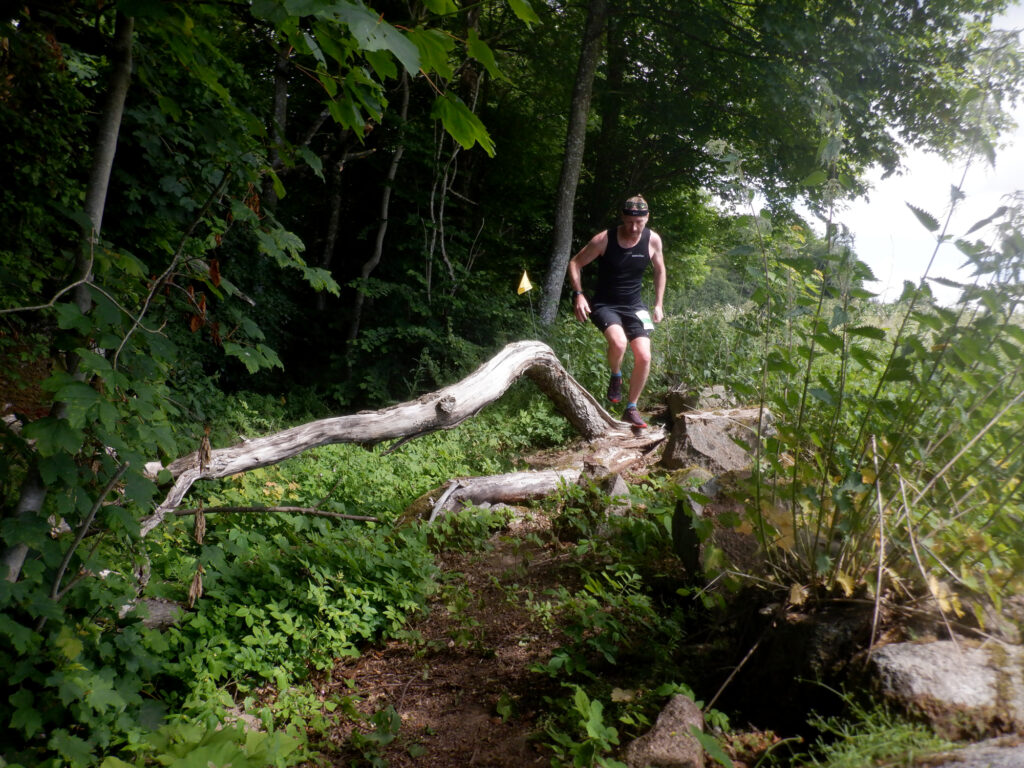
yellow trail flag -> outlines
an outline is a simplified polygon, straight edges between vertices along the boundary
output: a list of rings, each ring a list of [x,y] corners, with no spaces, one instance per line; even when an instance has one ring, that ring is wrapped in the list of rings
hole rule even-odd
[[[517,293],[520,295],[532,289],[532,285],[529,279],[526,271],[524,269],[524,272],[518,287]]]

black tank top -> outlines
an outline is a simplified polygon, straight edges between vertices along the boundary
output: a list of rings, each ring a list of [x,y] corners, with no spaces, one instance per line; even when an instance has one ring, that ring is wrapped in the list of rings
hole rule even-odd
[[[651,231],[648,227],[644,229],[637,243],[629,248],[624,248],[619,245],[617,233],[618,226],[608,229],[606,250],[598,259],[598,283],[594,304],[602,304],[638,307],[643,307],[641,288],[643,275],[651,260],[649,246]]]

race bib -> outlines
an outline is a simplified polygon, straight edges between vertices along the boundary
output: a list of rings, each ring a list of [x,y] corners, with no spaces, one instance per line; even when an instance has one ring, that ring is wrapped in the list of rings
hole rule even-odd
[[[643,325],[644,330],[650,331],[654,329],[655,326],[648,310],[644,309],[636,312],[636,316],[639,318]]]

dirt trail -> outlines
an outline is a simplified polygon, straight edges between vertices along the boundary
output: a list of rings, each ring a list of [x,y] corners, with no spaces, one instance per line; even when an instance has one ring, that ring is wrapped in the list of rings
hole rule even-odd
[[[409,628],[420,636],[409,642],[392,641],[336,668],[334,686],[337,694],[357,694],[361,700],[357,707],[366,715],[392,706],[402,721],[397,737],[379,753],[391,768],[408,766],[518,768],[550,765],[550,754],[533,739],[539,728],[534,707],[546,690],[557,693],[544,675],[529,671],[531,663],[548,661],[553,649],[563,642],[556,628],[547,631],[522,605],[525,599],[573,578],[567,555],[555,543],[542,546],[524,537],[549,525],[545,518],[514,522],[512,528],[491,537],[491,550],[472,554],[442,553],[437,560],[445,573],[444,586],[432,603],[429,613]],[[346,722],[331,735],[338,748],[348,742],[354,725]],[[349,746],[335,764],[346,765],[360,754]]]

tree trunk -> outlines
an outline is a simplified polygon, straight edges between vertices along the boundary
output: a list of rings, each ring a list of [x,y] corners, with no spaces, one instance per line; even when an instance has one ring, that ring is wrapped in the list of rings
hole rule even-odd
[[[362,266],[359,286],[356,291],[349,330],[346,339],[348,343],[358,338],[365,296],[363,284],[378,265],[383,255],[384,239],[387,231],[391,191],[405,147],[404,138],[400,138],[390,163],[384,183],[380,206],[380,218],[373,254]],[[401,130],[404,130],[408,114],[409,96],[409,78],[403,69],[401,81],[402,103],[400,112]]]
[[[92,278],[93,253],[100,236],[107,194],[126,97],[130,82],[132,65],[133,18],[117,13],[111,56],[112,64],[108,91],[99,126],[84,208],[89,223],[89,230],[83,233],[82,245],[77,259],[75,280],[82,282],[74,290],[74,300],[83,315],[88,314],[92,307],[92,295],[88,285]],[[15,516],[19,520],[28,520],[40,513],[47,494],[33,459],[21,488]],[[19,544],[4,551],[0,562],[8,567],[6,577],[11,582],[16,581],[28,552],[27,544]],[[68,410],[64,402],[56,402],[51,413],[58,418],[63,418]],[[69,373],[79,378],[77,358],[69,357],[67,364]]]
[[[144,536],[177,508],[193,483],[200,478],[218,478],[274,464],[313,448],[336,443],[354,443],[371,446],[387,440],[405,441],[437,430],[454,428],[500,397],[522,375],[527,375],[569,420],[580,434],[589,440],[600,438],[630,442],[635,434],[628,425],[615,419],[564,369],[551,349],[539,341],[522,341],[510,344],[464,380],[418,399],[381,410],[319,420],[226,448],[213,450],[201,468],[197,452],[178,459],[166,468],[176,480],[174,486],[154,513],[142,521],[141,530]],[[157,461],[146,465],[146,475],[154,479],[163,467]],[[658,441],[664,437],[662,430],[652,429],[647,432],[648,440]]]
[[[574,201],[580,175],[585,144],[586,127],[594,78],[601,50],[601,38],[607,14],[607,0],[590,0],[570,110],[565,152],[556,198],[552,252],[550,265],[540,302],[539,312],[541,323],[546,326],[551,324],[556,316],[572,244]]]

